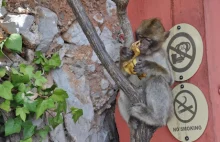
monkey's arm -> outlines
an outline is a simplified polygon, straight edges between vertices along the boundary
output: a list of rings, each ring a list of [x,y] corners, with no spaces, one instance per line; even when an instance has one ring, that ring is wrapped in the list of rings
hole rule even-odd
[[[142,74],[144,73],[148,75],[146,76],[156,76],[160,75],[164,77],[167,81],[168,82],[170,82],[170,77],[168,76],[170,76],[167,70],[163,67],[159,65],[155,62],[145,60],[145,61],[140,62],[135,65],[134,70],[136,72],[138,73],[136,74]]]

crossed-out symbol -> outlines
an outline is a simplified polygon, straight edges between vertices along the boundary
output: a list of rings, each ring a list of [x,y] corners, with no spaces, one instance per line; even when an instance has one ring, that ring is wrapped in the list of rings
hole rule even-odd
[[[181,33],[178,33],[172,37],[168,44],[167,49],[168,56],[169,62],[170,62],[172,67],[175,72],[184,72],[188,70],[192,65],[195,59],[196,53],[196,48],[195,43],[193,39],[189,34],[183,32],[179,32]],[[176,62],[181,62],[185,59],[184,58],[188,58],[190,60],[188,64],[185,66],[181,68],[175,66]],[[182,42],[176,45],[176,47],[173,47],[172,44],[177,38],[181,38],[179,37],[188,39],[189,42]],[[192,55],[189,55],[186,51],[182,50],[179,48],[177,47],[180,46],[185,46],[183,45],[187,46],[191,45],[190,46],[191,49],[189,49],[187,50],[192,50]],[[169,58],[171,57],[175,58],[175,56],[171,55],[170,55],[172,50],[173,51],[177,54],[173,54],[176,55],[181,55],[179,56],[183,58],[181,59],[180,57],[180,60],[175,61]]]
[[[176,96],[174,100],[174,111],[176,118],[180,121],[184,123],[187,123],[193,120],[196,114],[197,110],[197,104],[196,99],[192,93],[190,91],[186,90],[183,90],[179,92]],[[189,113],[189,115],[186,115],[191,117],[184,118],[184,115],[180,115],[183,113]],[[189,106],[186,105],[187,101],[194,104],[187,105]],[[180,101],[180,97],[181,99],[183,96],[184,101]],[[188,99],[192,99],[194,101],[189,101]]]

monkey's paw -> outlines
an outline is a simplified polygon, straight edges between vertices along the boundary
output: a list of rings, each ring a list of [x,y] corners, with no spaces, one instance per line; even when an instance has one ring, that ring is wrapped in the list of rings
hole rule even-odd
[[[134,70],[134,72],[138,73],[136,74],[141,74],[146,73],[146,75],[149,69],[150,62],[146,61],[141,61],[143,62],[139,62],[135,65]]]
[[[132,106],[130,111],[132,116],[138,118],[143,115],[145,115],[149,112],[146,111],[148,110],[146,105],[143,103],[137,103]]]
[[[134,56],[134,52],[128,48],[126,47],[122,47],[120,52],[121,56],[121,58],[125,60],[129,60]]]

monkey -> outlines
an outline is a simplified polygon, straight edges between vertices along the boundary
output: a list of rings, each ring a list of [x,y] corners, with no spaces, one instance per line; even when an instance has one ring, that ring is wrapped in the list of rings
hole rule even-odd
[[[158,18],[153,18],[151,19],[143,20],[139,26],[136,31],[136,37],[138,41],[139,39],[141,44],[139,48],[140,54],[137,58],[137,63],[134,67],[134,71],[138,74],[146,73],[147,77],[140,79],[135,75],[129,75],[124,72],[123,73],[136,88],[138,88],[138,92],[145,97],[146,101],[142,103],[132,103],[127,97],[121,89],[120,94],[118,101],[119,110],[121,115],[128,125],[131,116],[144,123],[150,126],[154,126],[158,127],[165,126],[173,113],[173,97],[172,92],[170,86],[174,83],[174,79],[171,65],[169,63],[166,51],[161,47],[165,41],[169,36],[170,32],[168,31],[166,32],[161,22]],[[132,50],[126,47],[122,47],[120,51],[120,66],[124,61],[128,61],[132,58],[134,54]]]

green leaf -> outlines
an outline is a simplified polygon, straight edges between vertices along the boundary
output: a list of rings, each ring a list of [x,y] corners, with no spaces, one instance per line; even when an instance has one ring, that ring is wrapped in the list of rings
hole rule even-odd
[[[30,79],[32,78],[34,69],[31,65],[28,65],[22,64],[18,67],[20,67],[20,72],[24,74],[24,75],[28,75]]]
[[[6,0],[2,0],[2,6],[4,6],[5,8],[6,4]]]
[[[37,71],[34,75],[35,81],[35,86],[40,86],[40,87],[47,82],[47,79],[46,78],[42,76],[41,71]]]
[[[27,108],[23,107],[21,107],[23,108],[19,107],[17,108],[16,109],[16,116],[19,116],[20,114],[20,118],[24,121],[26,120],[26,114],[29,114],[29,110]]]
[[[24,83],[20,83],[22,84],[19,84],[18,89],[20,92],[25,92],[26,91],[26,87]]]
[[[22,122],[20,118],[14,118],[16,119],[9,118],[7,122],[5,124],[5,136],[7,136],[15,133],[19,133],[21,129],[21,126]]]
[[[35,132],[35,128],[37,127],[33,125],[31,121],[27,121],[23,123],[22,127],[24,128],[23,133],[24,140],[25,139],[27,139],[32,137],[32,136]]]
[[[37,105],[36,115],[36,119],[37,119],[48,109],[54,108],[55,106],[53,99],[49,98],[49,99],[44,100],[40,103]]]
[[[36,112],[37,108],[37,105],[41,102],[38,100],[33,100],[35,101],[27,100],[24,102],[24,107],[26,107],[29,111],[34,112]]]
[[[61,63],[61,61],[58,53],[57,53],[53,54],[54,55],[50,58],[52,59],[49,59],[49,61],[45,63],[44,68],[45,71],[47,72],[54,68],[59,67]]]
[[[45,139],[49,132],[50,130],[51,132],[51,130],[49,126],[45,126],[45,127],[37,131],[37,134],[40,135],[42,139]]]
[[[20,142],[32,142],[32,138],[31,138],[24,140],[20,140]]]
[[[4,84],[0,84],[0,92],[1,90],[0,96],[5,99],[8,100],[12,100],[13,98],[11,91],[11,90],[13,87],[14,86],[10,83],[12,82],[6,81],[4,82],[2,83]]]
[[[10,107],[10,101],[9,100],[5,100],[1,105],[0,103],[0,108],[6,111],[7,112],[9,112],[11,110]]]
[[[19,104],[23,104],[24,103],[24,99],[25,97],[23,92],[18,92],[14,97],[15,102]]]
[[[46,92],[50,92],[54,90],[54,88],[55,90],[57,86],[58,85],[54,84],[49,88],[46,88],[46,89],[42,91]]]
[[[84,110],[80,109],[74,107],[69,108],[71,109],[71,114],[72,112],[73,117],[72,117],[75,123],[76,123],[79,118],[79,117],[83,115],[83,111]]]
[[[67,92],[62,89],[56,88],[53,93],[51,97],[54,101],[61,102],[65,102],[66,100],[67,97],[68,99],[68,94],[66,93]]]
[[[4,46],[5,44],[5,47],[9,49],[17,52],[21,52],[22,48],[22,38],[20,34],[14,33],[15,34],[11,34],[7,40],[6,39]]]
[[[57,113],[56,117],[50,118],[49,119],[49,124],[54,128],[56,128],[59,124],[63,123],[63,118],[61,114],[59,113]]]
[[[13,74],[21,75],[22,77],[22,74],[18,72],[18,70],[14,68],[11,68],[12,74]]]
[[[0,67],[0,78],[4,77],[6,73],[6,69],[2,67]]]
[[[66,110],[67,106],[66,101],[64,102],[60,102],[59,101],[58,106],[56,110],[57,113],[65,112],[66,114]]]
[[[21,75],[15,74],[11,74],[11,79],[13,84],[16,85],[17,85],[21,83],[27,84],[30,80],[29,81],[29,76],[27,75]]]
[[[35,51],[35,56],[36,56],[34,60],[34,63],[39,64],[40,64],[44,65],[46,61],[47,63],[48,61],[45,57],[41,51],[37,51],[36,53]]]

